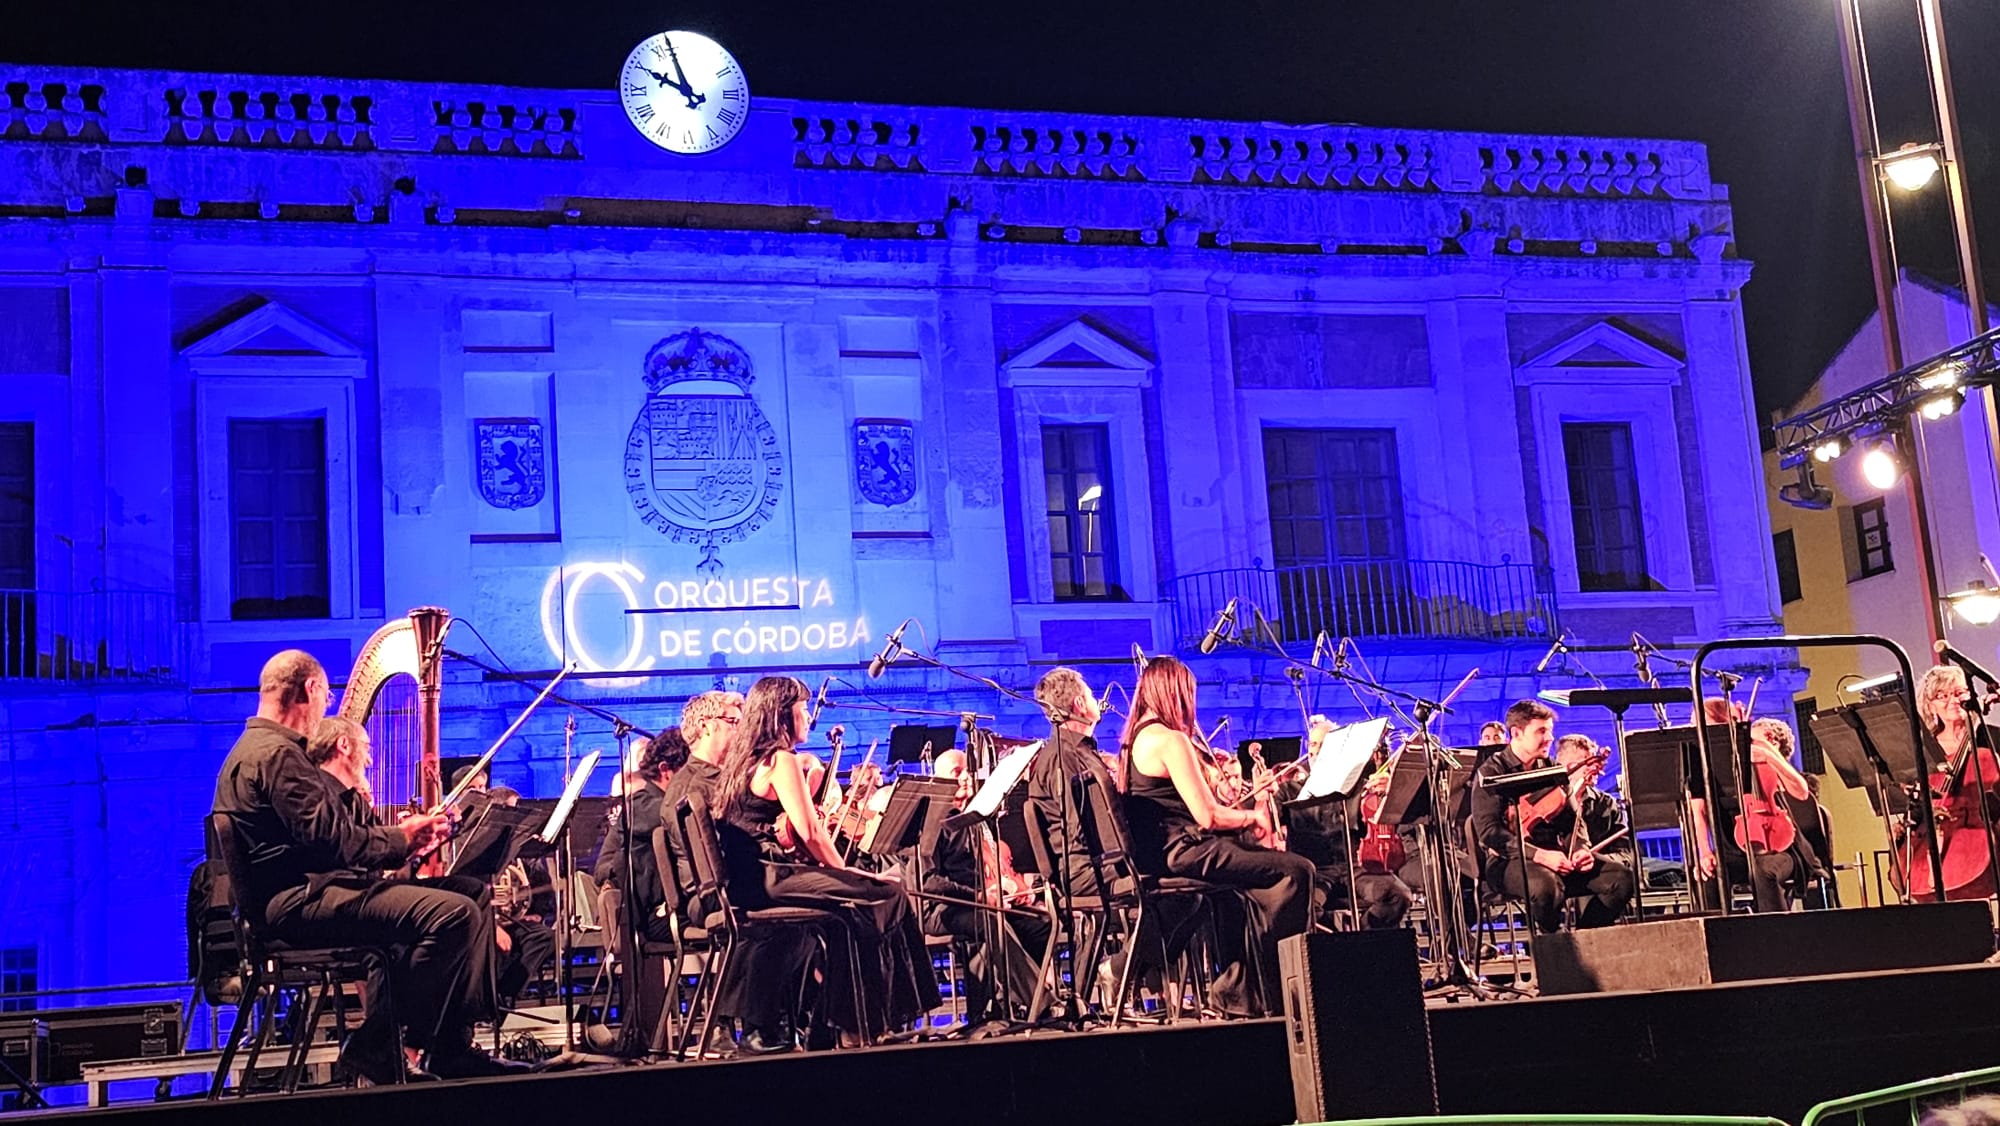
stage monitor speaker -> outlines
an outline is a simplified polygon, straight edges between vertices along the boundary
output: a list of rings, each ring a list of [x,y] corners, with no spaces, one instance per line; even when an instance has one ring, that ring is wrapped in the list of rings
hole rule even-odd
[[[1993,953],[1992,918],[1984,900],[1803,912],[1672,918],[1637,924],[1536,936],[1532,943],[1536,982],[1542,995],[1697,987],[1720,983],[1980,963]]]
[[[1402,929],[1294,936],[1279,943],[1280,967],[1296,1113],[1302,1123],[1340,1119],[1436,1114],[1436,1083],[1414,930]]]

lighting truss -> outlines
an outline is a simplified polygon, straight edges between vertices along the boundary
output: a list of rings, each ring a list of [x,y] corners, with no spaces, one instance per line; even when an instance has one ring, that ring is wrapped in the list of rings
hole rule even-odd
[[[1946,351],[1910,365],[1879,380],[1798,415],[1776,422],[1774,429],[1781,467],[1790,469],[1808,460],[1813,448],[1833,438],[1843,439],[1851,449],[1858,439],[1889,431],[1918,410],[1919,403],[1955,387],[1960,392],[2000,383],[2000,329],[1995,329]]]

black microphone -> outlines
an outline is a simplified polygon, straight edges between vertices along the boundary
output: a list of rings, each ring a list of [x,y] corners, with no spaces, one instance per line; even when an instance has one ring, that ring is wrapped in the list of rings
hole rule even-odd
[[[1235,625],[1239,598],[1232,597],[1218,616],[1215,622],[1199,643],[1199,652],[1204,655],[1212,654],[1216,647],[1225,637],[1228,629]]]
[[[1959,666],[1969,678],[1976,678],[1990,686],[2000,689],[2000,679],[1967,656],[1950,645],[1948,641],[1940,639],[1934,642],[1933,649],[1937,655]]]
[[[1559,654],[1566,653],[1566,635],[1560,635],[1551,646],[1534,668],[1534,674],[1539,675],[1544,674],[1550,662]]]
[[[879,678],[885,668],[895,660],[903,652],[900,640],[904,632],[913,619],[906,618],[886,639],[880,652],[871,659],[867,671],[868,678]]]
[[[819,716],[827,701],[828,689],[834,678],[829,676],[824,679],[818,689],[809,713],[808,731],[815,730]],[[839,730],[838,725],[834,730]]]

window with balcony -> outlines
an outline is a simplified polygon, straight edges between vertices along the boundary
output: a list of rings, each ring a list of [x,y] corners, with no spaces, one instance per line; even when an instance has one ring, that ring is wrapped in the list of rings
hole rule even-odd
[[[231,591],[231,618],[237,620],[329,618],[328,506],[326,460],[326,424],[323,418],[232,418],[228,426]]]
[[[1407,587],[1404,519],[1395,430],[1389,429],[1313,429],[1268,428],[1263,433],[1268,512],[1284,629],[1290,639],[1310,638],[1323,629],[1335,634],[1359,636],[1398,632]]]
[[[1646,549],[1630,423],[1565,423],[1563,435],[1579,589],[1586,592],[1652,590],[1647,567]]]
[[[1115,543],[1109,434],[1106,425],[1043,425],[1042,436],[1051,575],[1057,600],[1124,600],[1127,596],[1121,583]]]

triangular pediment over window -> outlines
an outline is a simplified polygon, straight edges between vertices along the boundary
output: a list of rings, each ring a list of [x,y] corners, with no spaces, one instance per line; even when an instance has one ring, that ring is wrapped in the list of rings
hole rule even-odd
[[[1610,321],[1599,321],[1547,348],[1520,364],[1518,370],[1528,382],[1539,379],[1588,378],[1601,374],[1623,382],[1674,381],[1685,364],[1683,358],[1665,350]]]
[[[1003,381],[1007,386],[1142,387],[1150,385],[1153,362],[1082,320],[1075,320],[1047,335],[1002,364]]]
[[[217,371],[250,366],[324,369],[330,374],[351,374],[366,361],[362,351],[346,339],[282,304],[270,301],[183,347],[180,355],[195,369]]]

